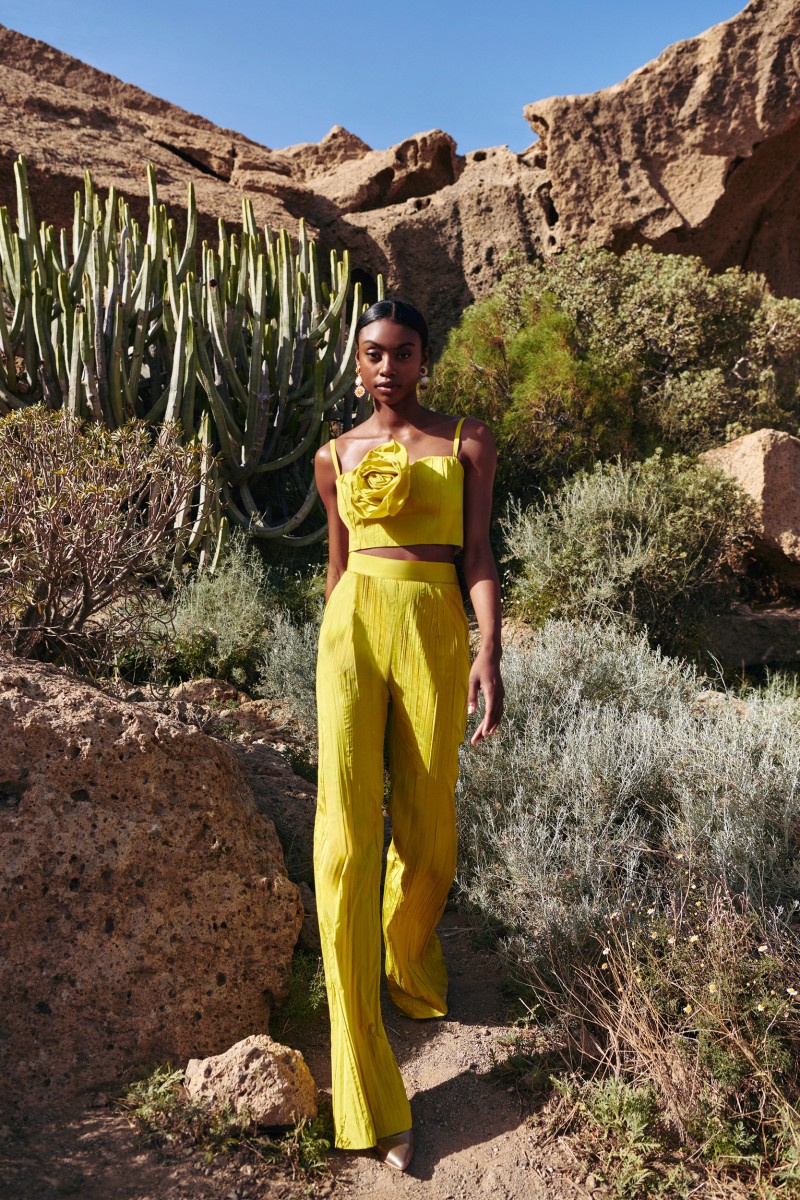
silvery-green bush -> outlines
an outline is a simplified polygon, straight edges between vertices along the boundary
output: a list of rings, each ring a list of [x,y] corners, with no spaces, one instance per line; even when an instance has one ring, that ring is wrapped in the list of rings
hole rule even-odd
[[[226,678],[268,698],[283,698],[303,694],[303,709],[314,723],[315,711],[307,706],[301,682],[310,669],[313,676],[316,647],[316,628],[321,618],[321,598],[325,577],[319,566],[294,573],[265,559],[240,530],[234,530],[215,570],[189,576],[180,593],[172,638],[165,652],[168,673],[174,678],[210,676]]]
[[[284,608],[277,611],[273,620],[270,638],[261,655],[256,693],[265,698],[281,701],[298,723],[304,737],[307,753],[310,759],[316,759],[317,735],[317,722],[315,682],[319,620],[298,620],[296,615]]]
[[[228,678],[244,687],[256,680],[261,657],[270,639],[270,628],[275,605],[265,564],[256,550],[250,548],[244,535],[234,530],[229,544],[214,571],[192,576],[181,591],[174,622],[174,636],[169,651],[171,674],[180,678],[209,676]]]
[[[615,909],[630,903],[647,903],[689,866],[701,880],[718,881],[757,904],[791,906],[800,896],[797,837],[800,821],[800,706],[795,700],[753,697],[743,706],[722,695],[714,706],[696,700],[707,684],[692,667],[651,650],[643,633],[633,637],[614,627],[586,622],[548,621],[538,633],[507,649],[502,663],[508,704],[500,731],[478,748],[462,747],[457,799],[460,844],[459,887],[462,895],[501,937],[518,969],[553,954],[554,947],[570,952]]]
[[[592,472],[577,476],[538,506],[511,506],[505,524],[507,554],[515,569],[511,592],[521,615],[535,625],[551,617],[612,621],[630,629],[647,628],[651,641],[668,651],[689,653],[701,650],[705,619],[710,613],[727,609],[736,594],[736,574],[756,529],[752,502],[732,479],[685,456],[664,456],[658,453],[641,463],[598,463]]]

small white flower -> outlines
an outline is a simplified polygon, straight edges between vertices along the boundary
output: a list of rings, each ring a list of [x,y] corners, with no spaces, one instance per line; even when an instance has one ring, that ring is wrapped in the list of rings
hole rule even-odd
[[[758,952],[761,953],[766,953],[768,949],[768,947],[766,943],[765,943],[758,946]]]

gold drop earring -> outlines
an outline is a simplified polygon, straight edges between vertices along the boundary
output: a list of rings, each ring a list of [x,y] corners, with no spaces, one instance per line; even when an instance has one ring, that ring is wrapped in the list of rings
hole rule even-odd
[[[420,374],[419,387],[425,390],[429,385],[428,371],[427,366],[423,365],[420,369]]]
[[[355,384],[354,393],[356,397],[360,399],[362,397],[366,394],[366,390],[363,384],[362,378],[359,370],[358,369],[355,378]]]

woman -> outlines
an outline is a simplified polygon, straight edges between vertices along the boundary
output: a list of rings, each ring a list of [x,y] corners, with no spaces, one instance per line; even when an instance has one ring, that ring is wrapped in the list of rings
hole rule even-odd
[[[317,681],[319,717],[319,789],[314,852],[316,893],[332,1031],[333,1104],[337,1146],[352,1149],[375,1147],[383,1161],[404,1171],[413,1151],[410,1105],[381,1021],[379,888],[383,845],[384,739],[387,728],[391,778],[392,842],[388,852],[383,907],[387,978],[393,1002],[407,1015],[419,1019],[446,1015],[447,974],[436,931],[457,866],[454,788],[467,712],[475,712],[480,689],[486,708],[471,741],[475,745],[495,729],[502,714],[499,583],[488,535],[496,452],[489,428],[475,419],[463,421],[422,407],[416,389],[427,384],[428,332],[421,313],[400,301],[380,301],[364,313],[357,324],[357,386],[370,392],[375,410],[367,421],[319,449],[315,462],[317,486],[328,513],[329,557],[325,613],[320,635]],[[467,626],[453,558],[463,544],[463,569],[481,634],[481,647],[470,670]]]

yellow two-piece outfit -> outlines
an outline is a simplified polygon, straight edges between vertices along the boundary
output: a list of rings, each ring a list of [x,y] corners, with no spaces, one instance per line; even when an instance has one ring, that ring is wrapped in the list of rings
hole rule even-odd
[[[333,1104],[337,1146],[352,1149],[372,1147],[379,1139],[411,1127],[411,1112],[402,1079],[385,1034],[380,1011],[380,879],[383,845],[384,737],[387,724],[390,761],[392,840],[388,853],[382,916],[388,984],[393,1001],[406,1014],[419,1019],[446,1014],[447,973],[436,931],[456,869],[455,791],[459,745],[464,736],[469,668],[468,627],[453,564],[392,559],[357,553],[363,547],[463,544],[463,469],[458,457],[460,421],[450,456],[427,456],[409,464],[404,446],[392,441],[369,452],[355,470],[341,473],[333,441],[338,510],[349,531],[348,566],[328,601],[320,634],[317,679],[319,722],[319,784],[314,853],[316,896],[331,1022]]]

